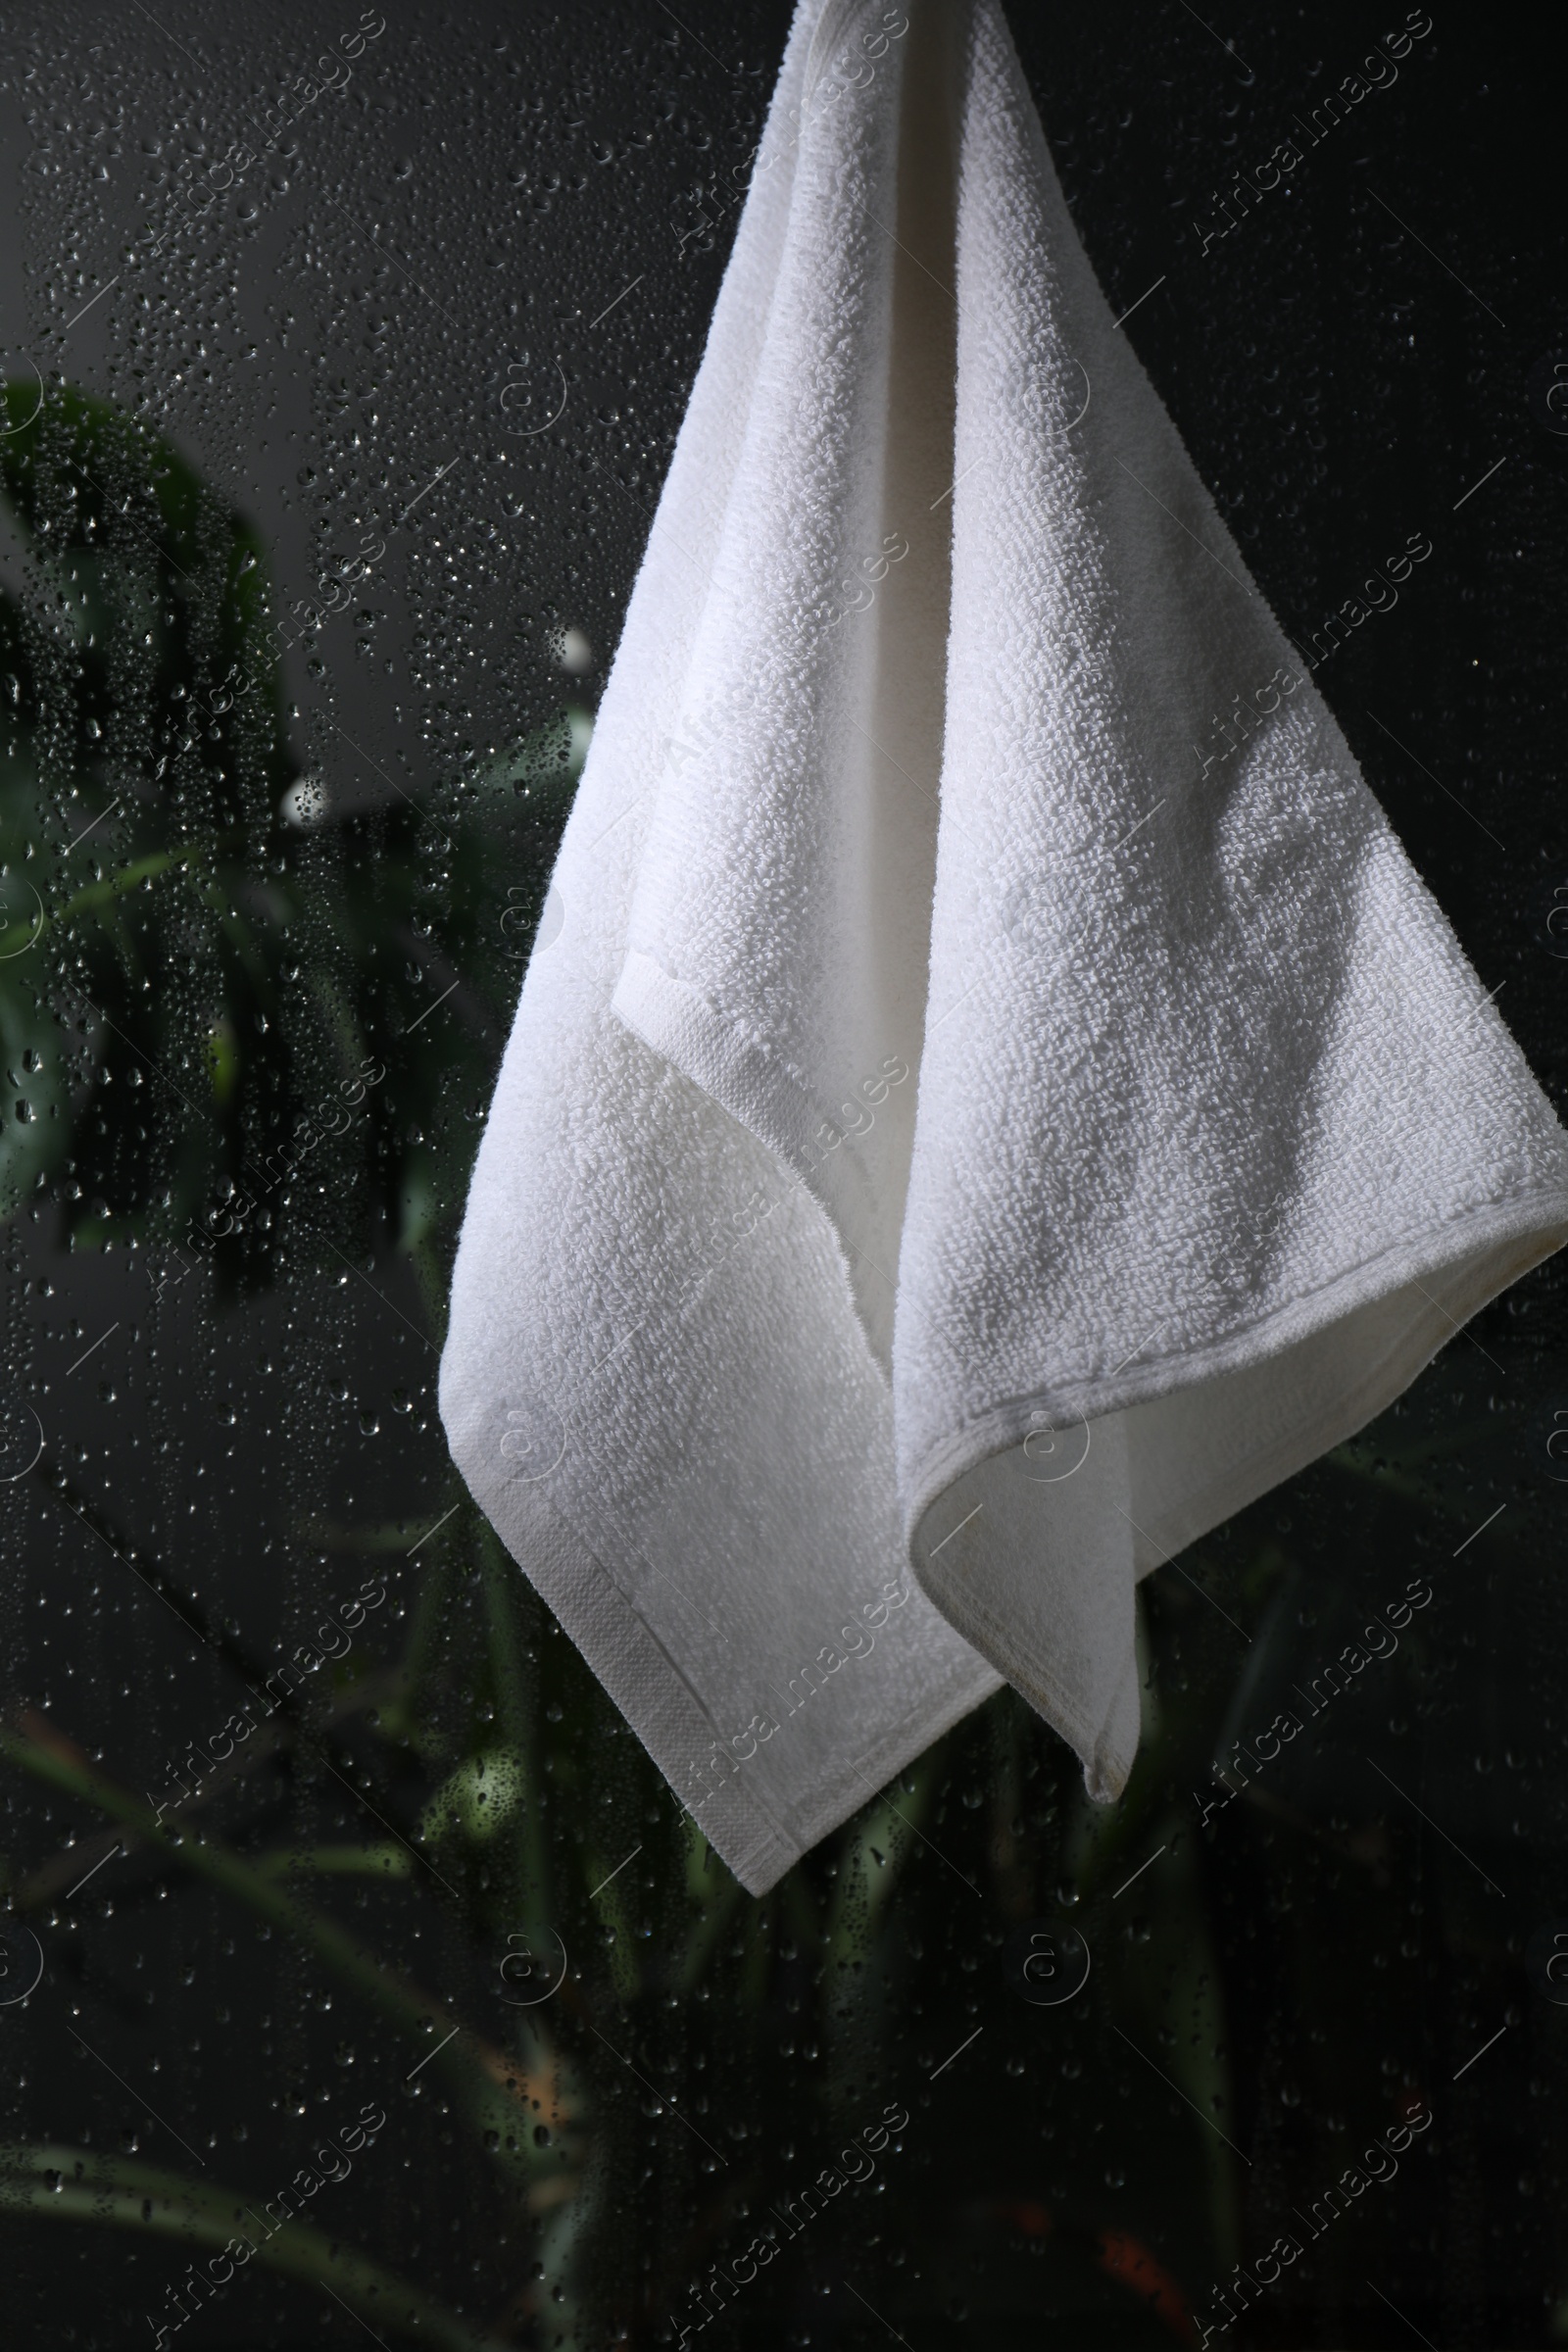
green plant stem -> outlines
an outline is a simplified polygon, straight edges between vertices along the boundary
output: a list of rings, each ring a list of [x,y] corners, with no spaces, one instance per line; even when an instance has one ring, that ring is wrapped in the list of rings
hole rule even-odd
[[[437,1537],[433,1538],[413,1610],[413,1621],[401,1660],[399,1689],[394,1699],[381,1709],[381,1722],[393,1739],[405,1739],[420,1753],[427,1743],[419,1724],[419,1705],[439,1645],[443,1616],[452,1584],[452,1556],[448,1529]]]
[[[394,1844],[366,1845],[338,1844],[273,1850],[266,1854],[256,1866],[264,1878],[287,1880],[293,1876],[347,1876],[407,1879],[411,1874],[414,1860],[404,1847]]]
[[[476,2333],[447,2310],[368,2257],[350,2250],[310,2224],[290,2218],[268,2236],[239,2192],[188,2182],[182,2176],[140,2165],[106,2164],[91,2150],[57,2144],[0,2146],[0,2179],[5,2182],[4,2207],[57,2220],[122,2228],[220,2252],[239,2241],[252,2244],[251,2258],[285,2276],[327,2291],[358,2315],[441,2347],[443,2352],[502,2352],[496,2338]]]
[[[316,1548],[367,1554],[399,1553],[407,1556],[411,1548],[411,1537],[416,1536],[421,1524],[420,1517],[369,1527],[356,1527],[316,1515],[295,1519],[289,1530],[289,1541]]]
[[[438,1249],[430,1239],[415,1243],[409,1252],[418,1286],[426,1319],[434,1334],[436,1347],[444,1345],[447,1321],[448,1269],[442,1264]]]
[[[906,1795],[900,1788],[897,1801],[882,1792],[847,1824],[838,1845],[839,1872],[822,1939],[826,1962],[846,1965],[860,1953],[908,1860],[920,1852],[920,1828],[946,1761],[939,1748],[920,1759],[911,1775],[914,1790]],[[886,1849],[885,1861],[873,1874],[871,1848]]]
[[[19,1912],[39,1908],[59,1898],[98,1861],[120,1847],[127,1857],[139,1849],[138,1834],[128,1829],[76,1844],[43,1865],[17,1889],[12,1901]],[[183,1823],[264,1763],[296,1746],[298,1735],[294,1726],[279,1722],[258,1726],[244,1744],[214,1768],[183,1800],[168,1808]],[[332,1729],[352,1715],[385,1704],[398,1693],[398,1670],[389,1668],[385,1673],[368,1675],[336,1696],[329,1715],[313,1729],[318,1733]]]
[[[732,1919],[744,1892],[739,1883],[731,1881],[717,1888],[709,1908],[695,1923],[685,1948],[675,1982],[677,1990],[683,1998],[690,1997],[702,1980],[717,1942]]]
[[[332,1922],[309,1908],[215,1838],[171,1836],[143,1803],[88,1766],[79,1765],[14,1730],[0,1729],[0,1756],[131,1828],[146,1843],[160,1847],[185,1867],[303,1944],[341,1980],[402,2031],[420,2039],[450,2036],[461,2024],[436,1999],[391,1975]],[[475,2071],[525,2106],[527,2087],[515,2063],[467,2029],[458,2033],[439,2062],[466,2093],[472,2090]]]
[[[220,1658],[254,1695],[267,1677],[267,1667],[242,1644],[212,1624],[198,1602],[183,1593],[157,1560],[137,1556],[99,1507],[82,1494],[46,1450],[35,1466],[34,1475],[49,1494],[94,1536],[126,1568],[150,1587],[178,1618],[194,1639]],[[286,1694],[275,1710],[298,1721],[301,1712],[291,1694]]]
[[[520,1762],[523,1786],[516,1836],[517,1857],[524,1892],[544,1902],[548,1892],[547,1860],[541,1825],[532,1721],[529,1708],[526,1670],[517,1632],[514,1579],[519,1574],[489,1524],[475,1513],[491,1652],[504,1738]]]
[[[146,855],[103,880],[80,888],[52,918],[46,913],[35,940],[53,925],[68,925],[80,913],[109,906],[144,880],[156,877],[169,870],[185,867],[211,848],[210,844],[196,844],[184,850]]]

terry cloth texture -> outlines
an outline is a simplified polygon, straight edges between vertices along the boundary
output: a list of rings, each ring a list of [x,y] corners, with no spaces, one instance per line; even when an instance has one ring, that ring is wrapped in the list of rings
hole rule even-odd
[[[703,359],[629,607],[478,1156],[456,1269],[440,1407],[467,1484],[723,1858],[758,1892],[1006,1677],[1075,1747],[1096,1797],[1119,1793],[1139,1741],[1135,1580],[1380,1412],[1479,1306],[1568,1239],[1568,1138],[1365,785],[1339,728],[1255,586],[1087,265],[996,0],[805,1],[796,17]]]

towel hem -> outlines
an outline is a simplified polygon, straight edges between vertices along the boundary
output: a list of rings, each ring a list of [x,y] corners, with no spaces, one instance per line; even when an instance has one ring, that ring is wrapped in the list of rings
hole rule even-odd
[[[875,1290],[858,1278],[855,1261],[862,1256],[848,1236],[878,1216],[875,1192],[864,1164],[846,1150],[853,1140],[772,1048],[641,950],[628,951],[612,1001],[612,1010],[630,1031],[697,1086],[774,1154],[825,1212],[872,1358],[886,1383],[890,1381],[894,1301],[880,1269]],[[807,1156],[812,1126],[837,1132],[841,1141],[818,1158]]]
[[[830,1787],[805,1799],[799,1820],[785,1829],[754,1788],[743,1787],[743,1764],[697,1810],[682,1797],[675,1778],[712,1746],[727,1743],[659,1638],[632,1605],[572,1516],[537,1488],[493,1487],[470,1472],[456,1442],[452,1451],[475,1499],[664,1777],[674,1798],[749,1893],[760,1897],[820,1839],[848,1819],[908,1763],[1001,1687],[1004,1678],[978,1654],[959,1658],[922,1699],[916,1714],[886,1731],[850,1768],[864,1775],[865,1785]]]
[[[875,1198],[865,1170],[857,1161],[806,1160],[804,1128],[809,1120],[838,1130],[838,1123],[818,1102],[797,1072],[762,1039],[639,949],[628,952],[612,999],[612,1011],[646,1044],[675,1065],[799,1174],[823,1204],[849,1187],[811,1181],[826,1171],[829,1179],[853,1174],[864,1207],[875,1213]]]
[[[1453,1269],[1456,1287],[1428,1313],[1403,1326],[1353,1386],[1341,1391],[1312,1421],[1293,1431],[1289,1439],[1241,1456],[1227,1473],[1158,1515],[1147,1533],[1151,1557],[1140,1559],[1146,1537],[1135,1532],[1134,1575],[1140,1581],[1213,1528],[1362,1429],[1401,1394],[1470,1316],[1552,1251],[1550,1247],[1524,1257],[1504,1257],[1505,1239],[1471,1266],[1462,1262]],[[1465,1305],[1467,1275],[1474,1283],[1477,1295]],[[1439,1318],[1446,1326],[1429,1344]],[[1449,1316],[1449,1305],[1462,1310]]]
[[[1187,1355],[1166,1356],[1126,1380],[1033,1393],[997,1401],[945,1440],[931,1454],[906,1522],[908,1543],[924,1513],[948,1487],[986,1458],[1021,1443],[1039,1411],[1077,1414],[1090,1423],[1224,1376],[1260,1366],[1250,1345],[1267,1334],[1266,1358],[1273,1358],[1355,1310],[1395,1295],[1426,1274],[1454,1274],[1462,1317],[1442,1308],[1415,1315],[1352,1390],[1344,1391],[1315,1417],[1312,1439],[1300,1433],[1245,1458],[1205,1491],[1200,1522],[1198,1500],[1183,1505],[1180,1542],[1165,1546],[1165,1558],[1359,1428],[1403,1391],[1463,1321],[1568,1242],[1568,1191],[1535,1188],[1506,1203],[1464,1213],[1447,1228],[1394,1244],[1247,1327]],[[1258,1478],[1257,1463],[1290,1462]],[[1523,1242],[1519,1252],[1503,1255],[1510,1239]],[[1234,1488],[1234,1496],[1220,1504],[1213,1498]],[[1167,1376],[1174,1366],[1189,1376],[1173,1380]]]

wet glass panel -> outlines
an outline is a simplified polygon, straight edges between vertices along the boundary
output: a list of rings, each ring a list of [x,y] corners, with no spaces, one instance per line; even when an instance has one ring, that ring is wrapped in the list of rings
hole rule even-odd
[[[963,1722],[759,1901],[719,1862],[466,1495],[434,1410],[447,1281],[468,1174],[528,953],[558,919],[548,876],[706,332],[790,21],[780,5],[361,11],[85,5],[6,15],[0,482],[0,1154],[7,1327],[0,1417],[3,1609],[0,2234],[18,2346],[556,2345],[1552,2345],[1568,2335],[1562,2104],[1568,1989],[1560,1674],[1568,1393],[1560,1260],[1488,1307],[1382,1420],[1152,1576],[1140,1594],[1145,1744],[1123,1802],[1092,1807],[1074,1757],[1010,1690]],[[1520,30],[1424,11],[1213,18],[1144,4],[1112,17],[1007,11],[1090,258],[1284,627],[1305,639],[1355,605],[1317,679],[1404,843],[1555,1104],[1563,1102],[1568,856],[1556,791],[1568,416],[1551,81]]]

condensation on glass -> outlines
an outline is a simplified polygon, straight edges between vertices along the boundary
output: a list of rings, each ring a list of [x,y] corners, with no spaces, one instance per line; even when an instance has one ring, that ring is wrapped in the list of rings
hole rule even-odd
[[[671,2345],[1545,2343],[1568,2331],[1561,2110],[1568,2001],[1556,1569],[1568,1462],[1560,1275],[1549,1263],[1483,1316],[1387,1417],[1144,1587],[1145,1750],[1120,1807],[1091,1808],[1072,1757],[1004,1690],[759,1902],[741,1893],[479,1517],[450,1465],[433,1403],[446,1280],[468,1171],[527,955],[560,919],[548,876],[727,251],[789,22],[783,6],[453,11],[122,10],[13,10],[3,31],[9,217],[0,462],[0,1158],[8,1319],[0,1418],[4,1624],[0,2222],[17,2344]],[[1435,554],[1397,612],[1374,612],[1320,682],[1415,858],[1558,1100],[1568,854],[1551,801],[1568,363],[1548,314],[1550,206],[1530,207],[1514,155],[1546,149],[1532,67],[1441,21],[1293,172],[1262,185],[1292,120],[1362,68],[1368,29],[1348,13],[1230,27],[1145,6],[1115,27],[1012,17],[1068,194],[1108,290],[1286,625],[1310,630],[1414,532]]]

